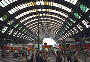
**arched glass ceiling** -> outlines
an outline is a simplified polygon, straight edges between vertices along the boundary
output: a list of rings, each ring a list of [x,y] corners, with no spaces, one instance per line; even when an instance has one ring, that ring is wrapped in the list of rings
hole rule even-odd
[[[70,36],[77,34],[79,32],[85,30],[83,29],[88,29],[90,27],[89,23],[90,25],[89,19],[90,21],[90,13],[89,15],[90,9],[89,11],[90,6],[88,6],[85,4],[84,4],[82,0],[78,1],[80,0],[51,0],[45,1],[47,0],[42,0],[34,1],[36,0],[31,1],[25,0],[26,1],[22,0],[4,0],[0,1],[0,6],[3,7],[4,11],[4,13],[2,12],[4,14],[0,15],[1,16],[3,17],[0,17],[1,23],[2,28],[0,30],[1,34],[7,34],[11,36],[12,35],[16,37],[21,38],[28,40],[32,39],[33,41],[38,40],[33,36],[38,37],[34,35],[37,35],[38,27],[37,28],[38,21],[40,21],[39,26],[40,24],[40,30],[43,30],[43,27],[44,25],[47,26],[48,30],[52,29],[51,30],[51,31],[56,39],[58,40],[59,38],[64,39]],[[59,25],[57,24],[58,22],[59,24]],[[30,36],[31,38],[28,37]],[[46,19],[48,20],[45,20]],[[53,20],[55,21],[52,21]],[[59,26],[61,27],[58,27]]]
[[[50,30],[53,26],[53,30],[54,29],[57,27],[61,27],[61,24],[53,22],[53,20],[45,19],[40,19],[40,23],[42,23],[42,28],[46,27],[43,25],[46,23],[50,23],[47,25]],[[35,27],[38,27],[39,26],[35,24],[37,23],[33,24],[31,24],[26,27],[28,27],[32,29]],[[46,21],[44,20],[48,20],[48,22]],[[37,20],[36,19],[36,21],[37,21]],[[43,21],[42,22],[42,20],[43,20]],[[52,21],[52,22],[51,23],[51,21]],[[35,26],[35,25],[36,25],[37,26]],[[38,30],[38,29],[37,28],[37,30]]]
[[[64,13],[63,12],[50,9],[32,9],[34,10],[30,10],[20,14],[14,18],[18,19],[26,15],[34,12],[38,12],[43,11],[44,12],[45,11],[54,13],[59,14],[67,18],[68,16],[68,14]],[[38,14],[42,16],[42,15],[46,15],[44,14]],[[36,16],[31,16],[34,17]],[[37,16],[38,16],[38,15],[37,14]]]
[[[42,2],[36,1],[38,2],[31,2],[19,5],[16,7],[15,7],[7,12],[11,13],[9,14],[13,14],[19,10],[23,9],[27,7],[38,5],[44,5],[54,6],[65,10],[69,12],[71,12],[71,9],[67,7],[57,3],[52,2],[40,1]],[[39,9],[39,10],[34,10],[35,11],[41,11],[41,10],[44,11],[46,10]],[[44,4],[42,4],[42,3],[43,3]],[[32,10],[32,11],[33,11],[33,10]]]

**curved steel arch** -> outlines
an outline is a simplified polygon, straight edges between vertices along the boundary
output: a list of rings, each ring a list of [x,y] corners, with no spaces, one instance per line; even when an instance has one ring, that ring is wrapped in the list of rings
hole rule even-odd
[[[48,16],[42,16],[43,18],[46,17],[50,17]],[[58,18],[52,17],[53,18],[59,20]],[[38,18],[40,16],[35,17]],[[33,16],[32,20],[34,18]],[[26,20],[25,22],[27,22]],[[28,16],[29,18],[29,15]]]
[[[16,12],[16,13],[11,16],[15,16],[14,17],[17,15],[30,10],[37,9],[41,9],[41,7],[38,8],[38,5],[37,7],[33,8],[35,7],[28,8],[28,7]],[[70,13],[60,8],[50,7],[52,6],[47,6],[42,8],[43,9],[50,9],[63,12],[67,14],[71,14]],[[39,11],[38,10],[38,12],[39,12]],[[42,12],[43,14],[43,11]],[[64,17],[64,16],[63,15],[63,17]]]
[[[42,16],[38,16],[36,17],[30,18],[32,19],[26,20],[29,22],[29,21],[30,20],[35,20],[35,18],[50,18],[48,17],[53,18],[54,18],[56,17],[48,16],[43,16],[45,17]],[[63,23],[61,22],[55,21],[56,23]],[[63,20],[57,19],[57,18],[55,20],[59,20],[61,21]],[[33,22],[30,22],[31,23],[35,22],[36,21],[31,21]],[[21,23],[23,24],[27,23],[25,22]],[[53,21],[54,22],[54,19]]]
[[[69,7],[72,7],[72,6],[70,6],[70,3],[68,4],[67,2],[62,2],[62,1],[60,2],[54,1],[63,5],[64,4],[66,5],[67,4],[67,5],[69,5]],[[23,2],[23,1],[22,1]],[[62,2],[62,3],[61,2]],[[62,3],[63,3],[63,4]],[[66,4],[65,3],[66,3]],[[74,7],[74,6],[73,7]]]
[[[45,16],[46,18],[51,17],[49,18],[54,18],[50,16]],[[58,18],[55,19],[60,20]],[[21,23],[24,24],[26,23]]]
[[[46,19],[39,19],[40,21],[43,20],[47,20],[52,22],[46,22],[48,23],[54,22],[54,20],[50,21],[52,20]],[[36,20],[32,23],[37,22],[38,22],[38,19],[36,22]],[[30,27],[34,25],[37,25],[35,24],[32,25],[28,27]],[[30,24],[31,24],[30,22],[27,26]],[[51,23],[53,24],[55,23]],[[37,23],[37,24],[38,24],[39,23]],[[40,24],[41,24],[41,23],[40,22]]]
[[[34,24],[28,27],[31,27],[31,26],[36,25],[36,24]],[[33,22],[33,23],[35,22],[38,22],[38,20]],[[27,26],[32,23],[29,23]],[[44,20],[43,18],[42,20]],[[53,22],[53,21],[50,21]],[[51,23],[49,22],[49,23]],[[39,24],[37,23],[37,24]],[[34,27],[36,27],[34,26]],[[41,19],[40,20],[41,20]],[[45,19],[46,20],[46,19]],[[48,20],[49,20],[49,19]],[[47,23],[48,23],[48,22]],[[52,23],[53,24],[53,23]]]
[[[63,19],[67,18],[59,14],[53,12],[43,11],[38,11],[40,12],[36,12],[30,13],[21,17],[22,18],[16,19],[19,20],[24,18],[22,17],[26,17],[35,15],[42,14],[46,14],[55,15],[62,18]]]
[[[46,18],[51,17],[49,18],[54,18],[50,16],[45,16]],[[24,27],[24,25],[26,23],[22,23]],[[57,17],[56,20],[59,20]],[[42,16],[41,15],[41,17],[42,17]],[[37,18],[38,18],[38,17],[37,16]]]
[[[55,2],[62,4],[66,6],[68,5],[70,7],[75,10],[77,10],[83,15],[85,15],[85,13],[81,11],[79,7],[75,5],[75,6],[67,2],[60,0],[61,1],[57,0],[52,0]],[[19,5],[17,3],[21,4],[27,2],[27,1],[20,0],[22,1],[20,2],[15,2],[15,4],[12,4],[14,6]],[[85,16],[80,17],[83,19],[87,19],[89,21],[86,16],[84,17]],[[9,6],[8,4],[7,8],[6,6],[5,8],[6,10]],[[12,18],[13,19],[14,19],[13,15]],[[69,16],[72,18],[74,17]],[[28,0],[28,2],[29,2],[29,1]],[[48,6],[47,5],[47,7],[48,7]],[[10,7],[10,8],[11,8],[12,7]],[[24,9],[24,11],[25,11],[25,10]],[[64,12],[65,12],[65,11],[64,10]],[[77,23],[77,22],[76,21],[76,23]],[[10,5],[11,5],[11,4],[10,4]]]
[[[66,6],[68,5],[69,7],[73,7],[77,8],[77,6],[75,6],[70,3],[64,1],[60,1],[58,2],[54,0],[53,1]],[[23,1],[22,0],[22,2],[23,2]],[[25,0],[25,2],[26,2],[26,1]],[[80,9],[79,8],[79,10],[80,10]]]
[[[50,22],[44,22],[47,23],[55,24],[56,23],[51,23],[53,20],[45,19],[39,19],[40,21],[41,23],[40,24],[43,23],[41,21],[44,20],[45,20],[52,21]],[[33,25],[30,25],[29,24],[31,23],[28,24],[29,26],[30,27],[33,26],[33,27],[32,28],[34,27],[33,24],[34,26],[35,25],[39,23],[34,24],[33,23],[35,22],[32,23]],[[36,22],[38,22],[38,20],[37,20],[34,21]],[[58,24],[56,24],[56,25],[57,25]],[[44,26],[43,25],[43,27],[44,27]]]

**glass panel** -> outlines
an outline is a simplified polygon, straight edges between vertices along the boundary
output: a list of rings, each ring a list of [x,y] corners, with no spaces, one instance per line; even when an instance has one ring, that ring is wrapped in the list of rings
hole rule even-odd
[[[69,35],[72,35],[70,31],[68,31]]]
[[[3,18],[1,16],[0,20],[3,21]]]
[[[12,0],[8,0],[12,3],[14,1]]]
[[[11,9],[12,13],[15,13],[15,10],[13,9]]]
[[[14,3],[16,0],[13,0]]]
[[[18,32],[17,30],[16,32],[14,32],[13,36],[16,36]]]
[[[67,28],[70,28],[68,27],[70,26],[66,25]]]
[[[76,21],[70,18],[70,22],[71,20],[74,24]]]
[[[75,34],[75,32],[71,29],[72,34]]]
[[[11,13],[9,14],[13,14],[13,12],[11,10],[7,12]]]
[[[81,29],[80,30],[81,32],[84,28],[80,25],[78,23],[77,28]]]
[[[84,20],[81,22],[87,27],[85,28],[89,28],[90,27],[90,23],[88,21]]]
[[[0,6],[5,7],[5,5],[0,2]]]
[[[83,4],[80,4],[80,9],[84,12],[86,12],[90,9]]]
[[[10,29],[8,32],[9,36],[13,31],[13,29]]]
[[[70,3],[74,5],[76,4],[78,0],[65,0],[65,1]]]
[[[74,15],[75,17],[80,19],[81,17],[78,13],[74,13]]]
[[[20,24],[17,24],[13,27],[18,28],[16,27]]]
[[[22,27],[20,27],[19,29],[20,31]]]
[[[8,5],[4,0],[0,1],[6,6]]]
[[[5,0],[9,5],[10,3],[8,0]]]
[[[76,27],[73,28],[76,33],[78,33],[78,29],[77,31]]]
[[[68,21],[69,26],[73,25],[72,24],[72,21]]]
[[[5,26],[4,27],[1,31],[2,33],[6,33],[4,32],[9,28]]]

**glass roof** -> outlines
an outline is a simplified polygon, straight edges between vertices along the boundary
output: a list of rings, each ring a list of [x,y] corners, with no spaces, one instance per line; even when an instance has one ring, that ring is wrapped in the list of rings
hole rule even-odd
[[[20,0],[1,0],[0,2],[0,6],[2,9],[0,12],[1,13],[3,14],[0,14],[0,20],[1,26],[0,24],[1,29],[0,30],[0,34],[7,34],[9,36],[13,36],[13,38],[16,37],[14,38],[19,38],[25,40],[23,39],[27,40],[32,41],[32,40],[37,41],[38,36],[38,32],[40,35],[40,39],[42,39],[41,35],[46,37],[50,34],[51,38],[56,38],[56,40],[59,40],[61,38],[63,40],[71,36],[78,34],[78,33],[90,28],[90,23],[89,19],[90,20],[89,16],[90,10],[90,6],[86,4],[85,3],[83,0],[62,0],[64,1],[60,0],[61,1],[53,0],[50,1],[46,0],[30,1],[31,0],[27,1],[23,0],[20,2]],[[49,33],[49,34],[46,34],[46,31],[50,32]]]

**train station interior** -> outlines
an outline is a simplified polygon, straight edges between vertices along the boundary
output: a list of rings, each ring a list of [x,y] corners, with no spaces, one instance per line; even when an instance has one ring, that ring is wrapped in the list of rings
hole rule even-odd
[[[90,0],[0,0],[0,62],[89,62],[90,60]]]

